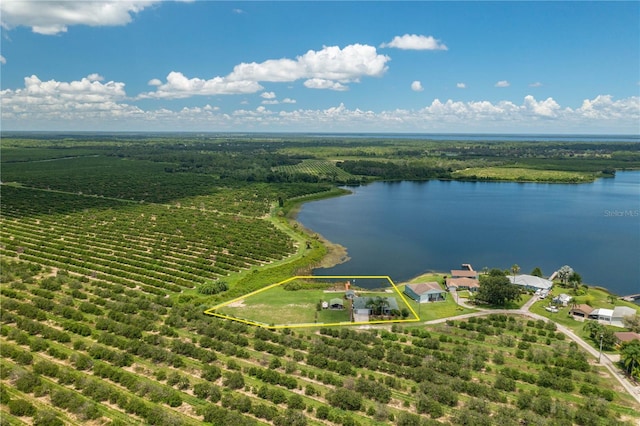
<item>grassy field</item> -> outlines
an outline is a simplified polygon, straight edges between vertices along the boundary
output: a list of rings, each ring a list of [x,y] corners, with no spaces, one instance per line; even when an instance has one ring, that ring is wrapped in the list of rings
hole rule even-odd
[[[217,313],[242,320],[269,325],[288,325],[293,326],[301,324],[331,324],[351,321],[350,314],[350,301],[344,300],[344,291],[337,291],[333,289],[332,283],[326,283],[327,289],[318,288],[319,283],[314,283],[310,286],[302,280],[295,280],[289,283],[300,283],[302,288],[295,290],[287,289],[287,285],[276,286],[238,299],[217,309]],[[360,289],[355,292],[358,297],[394,297],[400,310],[408,307],[401,296],[393,293],[391,289],[376,291]],[[318,305],[336,298],[340,299],[344,304],[344,309],[340,310],[324,309],[317,310]],[[440,310],[439,315],[444,315],[452,309]]]
[[[561,182],[574,183],[591,182],[596,178],[593,173],[563,171],[555,170],[542,170],[514,167],[480,167],[478,168],[469,168],[457,171],[452,174],[455,179],[461,179],[511,181],[528,182]]]

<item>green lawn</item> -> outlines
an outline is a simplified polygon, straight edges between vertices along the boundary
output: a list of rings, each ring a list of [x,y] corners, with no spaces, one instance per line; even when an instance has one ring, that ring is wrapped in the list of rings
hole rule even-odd
[[[217,309],[218,313],[235,318],[271,325],[322,324],[330,324],[350,321],[350,315],[349,302],[343,299],[345,292],[327,292],[321,289],[302,289],[294,291],[287,290],[282,286],[277,286],[272,288],[253,294]],[[400,310],[407,307],[400,296],[391,292],[369,291],[357,291],[357,295],[361,297],[395,297]],[[322,309],[317,311],[318,303],[327,302],[335,298],[339,298],[344,302],[345,310]]]
[[[452,174],[454,178],[465,178],[489,180],[521,181],[544,182],[592,182],[595,176],[591,173],[553,170],[541,170],[513,167],[476,167],[457,171]]]
[[[238,318],[266,324],[315,323],[316,304],[321,300],[329,300],[332,296],[328,297],[322,290],[308,290],[288,291],[281,287],[276,287],[252,295],[241,300],[218,309],[220,313]]]
[[[444,301],[425,303],[420,304],[411,299],[407,298],[408,303],[411,307],[418,315],[421,321],[428,321],[455,316],[463,314],[475,312],[475,310],[461,307],[457,305],[455,301],[448,292]],[[398,288],[401,293],[404,289],[404,285],[399,285]]]

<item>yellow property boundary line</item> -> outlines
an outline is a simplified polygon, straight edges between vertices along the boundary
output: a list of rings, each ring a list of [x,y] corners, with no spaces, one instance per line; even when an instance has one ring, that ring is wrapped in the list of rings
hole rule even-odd
[[[285,280],[265,287],[229,301],[224,302],[204,311],[204,314],[220,318],[239,322],[255,326],[272,329],[295,328],[321,327],[334,326],[345,326],[379,324],[418,322],[420,318],[389,276],[295,276]],[[235,317],[215,312],[219,309],[252,296],[287,283],[296,279],[386,279],[391,285],[394,290],[411,312],[414,318],[408,319],[350,322],[324,323],[277,324],[268,324]]]

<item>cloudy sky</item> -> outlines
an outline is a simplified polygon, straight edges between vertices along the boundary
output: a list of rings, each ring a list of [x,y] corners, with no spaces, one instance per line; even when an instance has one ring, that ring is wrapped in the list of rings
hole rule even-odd
[[[200,131],[283,132],[564,133],[640,134],[640,2],[346,2],[102,1],[38,1],[4,0],[0,2],[2,30],[0,50],[2,130]]]

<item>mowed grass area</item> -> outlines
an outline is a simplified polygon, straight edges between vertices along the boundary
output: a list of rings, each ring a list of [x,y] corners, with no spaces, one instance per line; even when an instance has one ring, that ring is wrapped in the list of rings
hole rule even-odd
[[[237,318],[265,324],[280,324],[315,323],[316,307],[319,300],[330,300],[322,290],[301,290],[293,291],[285,290],[281,285],[252,295],[225,306],[217,310],[219,313]]]
[[[455,171],[452,176],[457,179],[471,179],[528,182],[562,182],[573,183],[592,182],[595,178],[594,174],[589,173],[553,170],[539,170],[515,167],[479,167]]]
[[[447,292],[445,301],[433,302],[420,304],[406,296],[407,301],[419,317],[421,321],[428,321],[451,317],[468,313],[476,312],[475,310],[462,307],[458,305],[451,295]],[[419,276],[411,280],[408,284],[412,284],[426,282],[438,282],[444,289],[444,274],[434,273],[428,273]],[[398,290],[403,293],[404,287],[407,283],[398,285]]]
[[[350,301],[344,299],[345,291],[334,291],[329,283],[327,289],[317,288],[318,284],[307,285],[297,290],[288,290],[286,284],[277,286],[252,294],[216,309],[217,313],[242,320],[269,325],[327,324],[350,322]],[[372,291],[358,289],[355,294],[359,297],[392,297],[396,299],[399,309],[408,308],[402,297],[391,289]],[[318,305],[339,298],[344,304],[344,309],[340,310],[324,309],[317,310]],[[415,319],[412,314],[407,319]],[[304,283],[297,280],[295,282]]]

